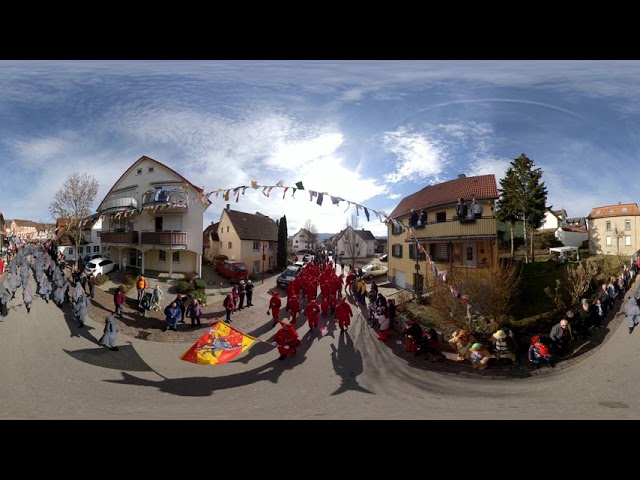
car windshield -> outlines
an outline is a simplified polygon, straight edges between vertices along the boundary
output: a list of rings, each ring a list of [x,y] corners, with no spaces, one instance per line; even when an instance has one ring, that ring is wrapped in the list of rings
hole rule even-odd
[[[239,265],[235,267],[235,269],[236,271],[241,272],[247,271],[247,267],[243,265]]]

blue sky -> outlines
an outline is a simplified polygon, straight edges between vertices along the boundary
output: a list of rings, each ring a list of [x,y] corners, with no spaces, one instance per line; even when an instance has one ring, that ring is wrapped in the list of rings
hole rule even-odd
[[[499,182],[512,160],[524,153],[542,170],[550,207],[566,209],[570,217],[587,216],[593,207],[637,201],[635,176],[640,128],[640,61],[435,60],[429,61],[328,60],[76,61],[0,61],[0,154],[2,169],[0,209],[6,219],[16,218],[51,223],[50,201],[70,173],[78,171],[93,174],[100,184],[93,211],[122,173],[144,154],[165,164],[208,192],[251,184],[270,185],[303,183],[305,188],[349,200],[334,206],[327,197],[321,206],[305,192],[287,193],[276,187],[267,198],[261,190],[249,189],[238,200],[211,196],[212,204],[205,214],[205,225],[218,220],[224,206],[251,213],[260,212],[276,219],[286,214],[290,236],[310,221],[320,233],[335,233],[344,228],[356,210],[353,203],[389,214],[403,197],[430,185],[458,177],[494,173]],[[386,228],[374,215],[368,222],[361,211],[357,223],[377,236],[386,236]]]

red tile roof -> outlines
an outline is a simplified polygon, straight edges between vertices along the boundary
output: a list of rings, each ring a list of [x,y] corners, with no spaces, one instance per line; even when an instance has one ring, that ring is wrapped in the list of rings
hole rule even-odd
[[[593,209],[587,218],[590,219],[605,218],[610,217],[636,215],[640,215],[640,211],[636,203],[630,203],[624,204],[620,203],[616,205],[614,205],[597,207]]]
[[[467,177],[459,178],[435,185],[430,185],[415,193],[404,198],[393,211],[390,216],[396,218],[404,216],[410,213],[412,209],[417,210],[424,208],[432,209],[433,208],[457,203],[459,198],[462,197],[466,200],[470,200],[474,193],[479,201],[499,198],[495,175],[491,174],[471,177]]]

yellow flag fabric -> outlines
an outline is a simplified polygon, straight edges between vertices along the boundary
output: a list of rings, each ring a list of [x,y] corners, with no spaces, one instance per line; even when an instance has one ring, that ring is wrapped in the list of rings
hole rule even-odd
[[[218,321],[188,350],[179,359],[196,364],[216,365],[226,363],[239,355],[252,345],[256,338],[246,334],[234,328],[222,321]]]

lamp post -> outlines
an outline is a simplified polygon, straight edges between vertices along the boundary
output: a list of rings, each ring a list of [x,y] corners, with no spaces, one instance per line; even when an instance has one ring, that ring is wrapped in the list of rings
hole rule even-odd
[[[262,283],[260,284],[264,284],[265,257],[265,248],[266,244],[265,241],[262,241]]]

